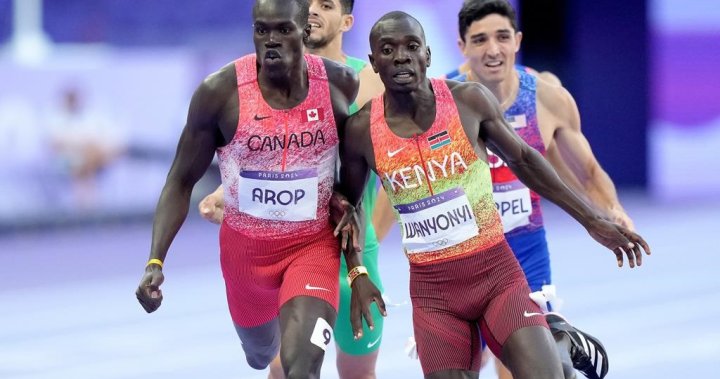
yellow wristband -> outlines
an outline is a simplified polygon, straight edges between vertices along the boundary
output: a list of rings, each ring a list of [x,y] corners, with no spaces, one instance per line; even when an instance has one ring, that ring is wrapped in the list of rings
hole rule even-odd
[[[147,267],[152,264],[157,264],[161,268],[163,267],[163,263],[162,260],[158,259],[151,259],[147,262],[146,267]]]
[[[357,266],[348,271],[347,277],[348,285],[351,286],[355,279],[361,275],[368,275],[368,271],[366,267],[364,266]]]

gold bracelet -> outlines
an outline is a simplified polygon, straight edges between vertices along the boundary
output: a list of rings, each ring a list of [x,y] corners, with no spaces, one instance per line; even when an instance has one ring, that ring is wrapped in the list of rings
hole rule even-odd
[[[147,262],[146,267],[150,266],[151,264],[155,264],[159,266],[160,266],[161,270],[163,267],[163,262],[162,260],[153,258],[154,259],[151,259]]]
[[[355,279],[361,275],[368,275],[368,271],[366,267],[364,266],[357,266],[348,271],[347,277],[348,285],[351,286]]]

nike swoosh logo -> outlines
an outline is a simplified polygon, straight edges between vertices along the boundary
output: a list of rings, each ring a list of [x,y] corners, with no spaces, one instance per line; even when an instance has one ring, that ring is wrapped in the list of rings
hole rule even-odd
[[[273,116],[260,116],[256,114],[254,117],[254,120],[258,121],[272,117]]]
[[[403,147],[397,150],[393,151],[387,150],[388,157],[392,158],[393,157],[403,150],[404,150],[405,147]]]
[[[324,291],[331,292],[329,289],[321,287],[319,287],[311,286],[308,282],[305,286],[305,289],[308,290],[320,290]]]
[[[367,344],[367,348],[372,348],[374,346],[381,340],[382,336],[379,336],[376,340]]]
[[[544,314],[540,313],[524,311],[523,316],[526,317],[538,316],[542,316]]]

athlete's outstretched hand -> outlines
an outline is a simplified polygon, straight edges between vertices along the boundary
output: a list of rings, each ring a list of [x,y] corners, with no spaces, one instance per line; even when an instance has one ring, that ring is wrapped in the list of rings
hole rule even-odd
[[[345,196],[337,192],[333,192],[330,202],[330,215],[333,222],[336,226],[334,233],[335,237],[341,234],[341,245],[344,249],[350,240],[353,248],[357,253],[361,251],[359,235],[360,235],[359,220],[355,207],[349,202]]]
[[[615,254],[619,268],[623,266],[623,253],[627,256],[628,261],[631,268],[635,267],[635,262],[639,267],[642,263],[642,256],[641,247],[647,255],[651,254],[650,248],[641,236],[625,227],[600,218],[597,218],[586,227],[590,235],[597,241],[611,250]]]
[[[162,292],[159,287],[164,282],[164,276],[161,268],[155,265],[149,265],[146,269],[144,274],[136,291],[136,297],[146,312],[151,313],[158,309],[161,304],[163,297]]]
[[[374,327],[374,323],[370,309],[371,303],[374,302],[377,304],[379,310],[383,316],[387,315],[385,304],[379,289],[374,285],[367,275],[360,275],[352,282],[351,289],[351,308],[350,319],[353,330],[354,339],[359,339],[363,336],[362,319],[366,320],[368,326],[371,331]]]
[[[217,224],[221,224],[223,220],[224,214],[224,198],[222,192],[215,191],[204,198],[198,205],[198,209],[201,216],[205,219],[213,223]]]

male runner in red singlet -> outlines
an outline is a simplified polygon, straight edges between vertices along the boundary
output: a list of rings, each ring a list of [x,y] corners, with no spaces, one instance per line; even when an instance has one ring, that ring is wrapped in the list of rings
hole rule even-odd
[[[346,55],[343,49],[344,34],[353,27],[354,19],[353,13],[354,0],[311,0],[308,21],[311,28],[310,35],[305,41],[306,53],[316,55],[346,64],[358,74],[359,82],[358,96],[349,108],[350,114],[354,113],[369,100],[382,92],[384,88],[379,77],[366,61]],[[375,379],[376,363],[381,345],[384,322],[378,307],[372,307],[374,319],[374,329],[364,328],[363,338],[355,339],[349,318],[351,293],[346,277],[348,270],[342,259],[339,272],[340,299],[335,327],[333,332],[336,348],[336,363],[340,379]],[[363,252],[363,263],[372,282],[382,291],[382,284],[378,264],[380,242],[395,222],[394,215],[387,196],[382,189],[378,190],[375,175],[368,182],[362,203],[366,218]],[[202,216],[214,223],[223,224],[224,196],[223,185],[216,190],[201,201],[198,207]],[[267,379],[285,379],[278,356],[270,365]]]
[[[500,156],[526,185],[560,206],[586,228],[593,238],[613,251],[620,266],[626,254],[631,268],[642,263],[642,250],[649,254],[649,248],[640,236],[622,226],[607,221],[570,191],[540,154],[521,139],[504,119],[502,110],[492,94],[481,84],[427,79],[425,74],[431,60],[421,25],[413,17],[401,12],[390,12],[375,24],[370,34],[371,62],[387,90],[349,119],[341,146],[341,182],[351,204],[359,201],[370,168],[378,174],[402,224],[403,242],[411,267],[410,290],[413,306],[414,331],[420,359],[426,378],[477,378],[480,358],[480,336],[511,371],[515,378],[562,378],[563,373],[558,352],[539,306],[531,299],[527,281],[503,234],[503,228],[494,203],[486,147]],[[359,333],[362,317],[368,317],[368,300],[359,297],[352,302],[351,317],[354,329]]]
[[[319,376],[325,349],[332,339],[332,329],[337,313],[340,244],[335,236],[342,230],[347,232],[347,218],[356,216],[351,206],[344,206],[345,215],[334,231],[329,220],[339,137],[337,125],[343,125],[358,88],[357,78],[350,68],[313,55],[303,55],[303,41],[309,33],[307,0],[257,0],[253,9],[253,36],[256,53],[241,58],[207,77],[194,94],[175,158],[157,207],[150,257],[136,295],[147,313],[155,311],[161,304],[162,265],[172,241],[187,214],[192,188],[205,171],[217,151],[225,195],[224,221],[220,233],[221,262],[230,313],[250,367],[263,370],[279,351],[286,378],[315,378]],[[356,280],[355,290],[374,298],[385,312],[380,293],[366,276]],[[352,238],[353,248],[345,249],[348,267],[361,265],[356,234],[349,236],[344,232],[343,239]]]

